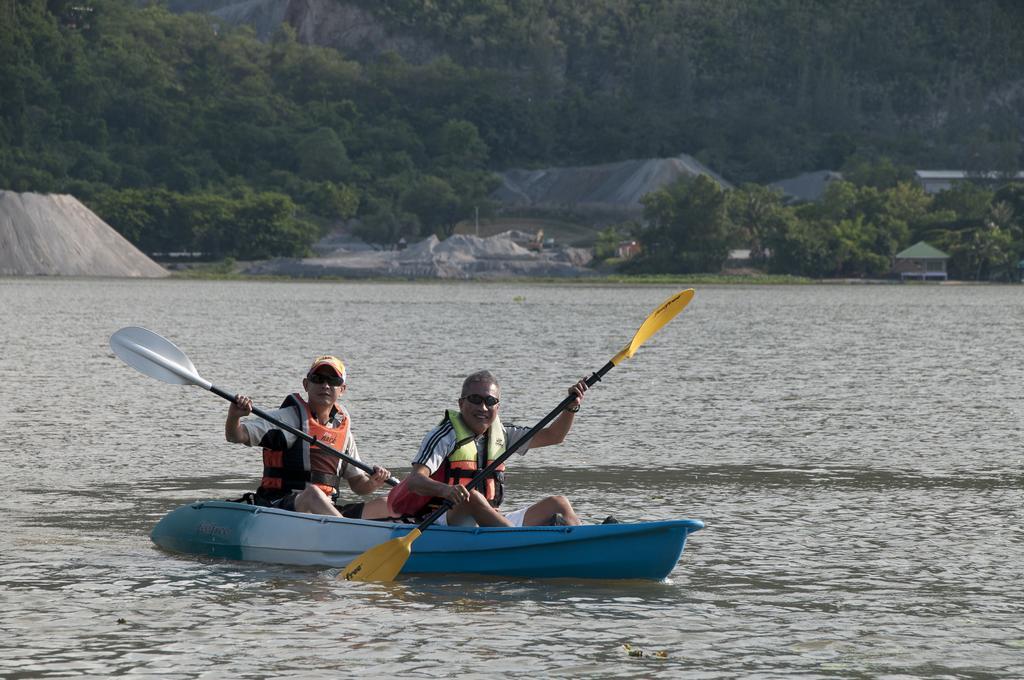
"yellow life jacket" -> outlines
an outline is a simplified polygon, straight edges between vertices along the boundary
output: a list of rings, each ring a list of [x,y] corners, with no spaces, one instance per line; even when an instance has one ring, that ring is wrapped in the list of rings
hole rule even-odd
[[[464,422],[458,410],[447,410],[444,417],[452,424],[456,438],[454,449],[431,478],[449,484],[457,484],[467,485],[476,473],[501,456],[506,451],[505,431],[500,419],[496,417],[486,434],[487,438],[486,457],[480,454],[475,440],[477,436]],[[501,464],[495,468],[477,488],[496,509],[503,499],[504,475],[505,465]]]

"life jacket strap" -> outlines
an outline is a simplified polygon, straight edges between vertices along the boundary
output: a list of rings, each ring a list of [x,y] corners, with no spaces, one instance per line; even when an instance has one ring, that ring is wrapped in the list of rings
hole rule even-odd
[[[264,467],[261,486],[270,489],[283,489],[287,484],[288,488],[299,489],[303,488],[307,482],[315,484],[320,487],[329,495],[336,493],[341,479],[338,475],[330,474],[316,471],[308,472],[298,471],[282,468]],[[329,491],[323,487],[329,487]]]
[[[462,469],[451,467],[448,472],[448,476],[450,480],[460,481],[461,479],[470,480],[475,477],[479,470],[474,470]],[[487,474],[485,478],[493,478],[498,482],[504,484],[505,478],[505,473],[500,470],[494,470]]]

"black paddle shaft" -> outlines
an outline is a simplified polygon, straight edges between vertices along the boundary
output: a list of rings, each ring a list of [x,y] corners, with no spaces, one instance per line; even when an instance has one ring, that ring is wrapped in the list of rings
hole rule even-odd
[[[345,461],[370,475],[374,474],[374,468],[337,450],[306,433],[276,419],[257,407],[252,407],[252,413],[270,423]],[[235,402],[235,396],[211,384],[209,391],[231,402]],[[398,484],[398,480],[390,476],[385,482],[394,487]]]
[[[568,395],[558,406],[520,438],[500,456],[474,475],[466,486],[467,490],[473,490],[492,472],[520,448],[532,439],[538,432],[544,428],[576,399],[576,395]],[[445,499],[439,508],[426,517],[416,528],[421,531],[433,523],[454,505],[449,499]],[[599,381],[615,364],[609,361],[600,370],[593,374],[585,381],[590,388]]]

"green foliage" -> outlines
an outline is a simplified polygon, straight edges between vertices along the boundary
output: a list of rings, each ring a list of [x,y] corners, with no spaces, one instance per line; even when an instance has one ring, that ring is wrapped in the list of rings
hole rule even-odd
[[[791,213],[788,219],[784,220],[781,229],[768,235],[766,244],[771,254],[767,264],[770,272],[776,274],[790,274],[815,278],[832,275],[834,271],[833,244],[831,240],[831,228],[827,222],[814,219],[802,219]]]
[[[970,182],[964,182],[954,185],[951,189],[938,193],[934,200],[936,209],[949,211],[957,216],[957,224],[964,225],[976,223],[982,219],[988,210],[994,197],[994,191]]]
[[[471,205],[484,205],[495,180],[487,169],[488,149],[474,124],[448,112],[452,88],[467,79],[467,71],[449,61],[420,68],[398,61],[374,70],[379,79],[367,78],[363,67],[333,50],[298,44],[293,31],[285,29],[269,44],[262,43],[247,29],[230,30],[199,14],[175,16],[155,5],[139,8],[123,0],[95,0],[85,5],[33,2],[7,4],[16,21],[0,21],[0,178],[5,188],[21,191],[70,191],[101,204],[114,216],[111,222],[147,252],[202,251],[212,257],[302,253],[319,234],[310,224],[361,217],[381,226],[392,222],[386,215],[374,220],[373,206],[396,204],[402,195],[432,183],[443,188],[433,201],[408,197],[424,215],[399,219],[402,234],[419,231],[418,219],[445,234]],[[224,228],[211,203],[216,195],[228,202],[236,223],[232,231]],[[410,93],[434,100],[434,105],[409,107]],[[154,200],[146,219],[137,219],[145,200]],[[385,230],[370,240],[391,238]]]
[[[457,222],[464,214],[457,195],[449,183],[438,177],[426,176],[416,182],[401,195],[400,202],[403,211],[417,216],[419,221],[428,232],[434,232],[445,237],[451,235]]]
[[[955,276],[1001,278],[1024,255],[1022,189],[964,186],[931,198],[911,184],[910,167],[961,167],[980,179],[993,170],[1004,176],[1021,167],[1024,43],[1018,36],[1024,5],[998,0],[959,2],[858,0],[824,3],[765,0],[738,4],[698,0],[480,1],[356,0],[394,35],[437,57],[411,64],[395,54],[347,56],[331,49],[301,44],[289,25],[262,43],[249,28],[233,29],[201,14],[172,15],[158,4],[113,0],[8,2],[0,3],[0,186],[19,191],[72,192],[90,203],[145,251],[200,250],[215,258],[304,253],[322,225],[357,218],[361,235],[379,244],[450,230],[477,210],[489,214],[495,169],[565,165],[691,153],[743,187],[726,193],[702,179],[666,189],[646,201],[645,256],[631,265],[651,272],[718,271],[729,248],[750,247],[755,265],[808,276],[883,276],[891,254],[922,238],[950,252]],[[848,182],[834,185],[820,205],[793,207],[757,184],[821,167],[842,170]],[[613,236],[604,232],[597,245],[606,252]]]
[[[938,218],[930,225],[929,234],[938,246],[951,255],[950,272],[958,278],[977,279],[1015,280],[1018,276],[1017,265],[1024,256],[1024,214],[1021,210],[1020,197],[1024,192],[1024,185],[1009,184],[995,192],[973,185],[961,185],[937,195],[935,199]]]
[[[594,248],[594,260],[601,262],[607,260],[616,256],[618,245],[622,238],[618,230],[614,225],[598,232]]]
[[[121,191],[106,191],[90,203],[90,207],[102,218],[145,251],[155,253],[200,253],[212,259],[229,257],[241,260],[262,259],[277,256],[303,256],[309,253],[306,246],[316,235],[315,224],[295,218],[296,207],[289,197],[278,193],[244,193],[234,199],[214,194],[182,194],[163,189],[145,190],[130,189]]]
[[[355,229],[355,234],[366,241],[378,243],[393,247],[397,245],[403,238],[408,242],[421,235],[421,224],[419,218],[415,215],[389,206],[379,208],[376,212],[366,217]]]
[[[345,180],[350,168],[350,163],[346,148],[333,129],[320,127],[318,130],[302,136],[296,144],[295,152],[297,157],[298,173],[300,177],[314,181],[340,182]]]
[[[644,217],[651,224],[642,234],[643,254],[633,266],[639,268],[676,273],[718,272],[728,255],[729,246],[733,239],[734,227],[728,216],[726,193],[711,179],[703,175],[692,178],[683,178],[661,190],[643,196]]]
[[[1017,39],[1023,11],[1019,4],[990,0],[968,3],[910,0],[896,4],[882,0],[818,3],[765,0],[742,3],[664,0],[592,0],[572,3],[519,0],[438,3],[428,0],[359,0],[396,32],[431,41],[459,64],[495,71],[490,85],[474,86],[460,117],[475,124],[499,166],[528,164],[558,157],[564,164],[690,152],[735,181],[768,181],[816,168],[840,169],[848,160],[876,159],[882,149],[899,172],[862,180],[882,189],[908,178],[901,169],[909,165],[1007,170],[1020,167],[1020,90],[1016,86],[1024,61],[1024,42]]]
[[[304,202],[309,205],[315,205],[320,215],[339,220],[347,219],[355,215],[359,205],[359,196],[357,191],[349,186],[326,181],[317,184],[307,191]]]
[[[900,182],[884,190],[870,185],[857,186],[848,182],[834,182],[828,187],[821,203],[795,206],[784,206],[778,197],[763,187],[748,184],[729,193],[729,216],[735,226],[740,229],[741,242],[750,247],[752,260],[774,273],[817,277],[887,277],[894,254],[922,239],[950,254],[949,271],[954,278],[1011,280],[1015,274],[1016,263],[1024,253],[1024,222],[1015,206],[1024,190],[1009,184],[995,194],[979,186],[961,186],[931,197],[917,185]]]
[[[481,139],[476,126],[469,122],[458,120],[448,120],[440,128],[432,137],[432,143],[429,151],[433,158],[433,164],[437,167],[443,167],[468,169],[484,167],[488,158],[488,147]]]
[[[901,183],[908,183],[913,181],[914,177],[912,168],[908,166],[898,166],[889,158],[885,157],[875,160],[859,155],[848,159],[840,166],[843,175],[846,180],[858,186],[868,186],[880,189],[885,189],[893,187]]]
[[[729,218],[735,228],[735,245],[744,246],[750,249],[752,265],[764,265],[768,258],[768,243],[776,234],[785,233],[789,225],[789,218],[793,213],[784,206],[781,193],[755,184],[745,184],[738,189],[727,193],[727,207]]]

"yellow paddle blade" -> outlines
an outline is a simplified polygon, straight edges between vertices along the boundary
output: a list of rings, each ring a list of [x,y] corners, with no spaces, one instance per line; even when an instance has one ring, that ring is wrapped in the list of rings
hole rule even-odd
[[[387,541],[368,550],[347,565],[343,571],[339,573],[339,578],[356,581],[391,581],[398,575],[411,553],[411,544],[421,535],[421,531],[417,528],[404,536]]]
[[[694,289],[690,288],[682,291],[670,297],[648,316],[636,333],[630,343],[611,359],[612,365],[618,365],[625,358],[631,358],[640,346],[684,309],[694,296]]]

